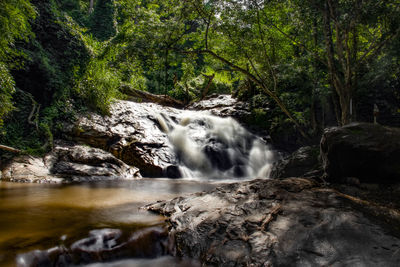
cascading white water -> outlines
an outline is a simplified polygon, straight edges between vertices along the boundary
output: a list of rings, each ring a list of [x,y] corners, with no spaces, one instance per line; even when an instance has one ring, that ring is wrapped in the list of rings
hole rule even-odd
[[[274,159],[274,153],[263,140],[250,133],[235,120],[229,117],[225,118],[217,117],[212,115],[208,112],[194,111],[186,111],[173,118],[165,114],[155,115],[158,121],[161,129],[168,134],[169,139],[177,155],[179,162],[179,170],[181,175],[186,178],[217,178],[228,179],[238,177],[248,178],[263,177],[268,177],[271,165]]]

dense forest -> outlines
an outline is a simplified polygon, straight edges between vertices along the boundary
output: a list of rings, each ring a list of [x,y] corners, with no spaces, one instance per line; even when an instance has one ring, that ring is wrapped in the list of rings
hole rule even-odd
[[[251,105],[251,123],[269,131],[273,135],[280,136],[284,135],[304,139],[319,136],[324,126],[345,125],[352,121],[372,121],[374,105],[380,109],[379,122],[386,125],[400,126],[400,4],[398,0],[374,1],[352,0],[305,1],[291,0],[211,0],[207,1],[187,0],[2,0],[0,4],[0,100],[0,143],[38,155],[51,149],[53,137],[57,135],[63,121],[72,120],[77,112],[91,109],[105,115],[114,99],[123,98],[131,90],[140,90],[171,97],[185,104],[202,99],[213,93],[231,94]]]
[[[400,0],[0,0],[0,266],[385,266],[399,266],[400,258]]]

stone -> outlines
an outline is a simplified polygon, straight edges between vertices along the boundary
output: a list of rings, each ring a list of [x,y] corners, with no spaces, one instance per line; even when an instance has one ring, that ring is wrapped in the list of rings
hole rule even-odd
[[[66,139],[71,139],[76,142],[85,144],[108,151],[127,164],[139,168],[142,175],[148,177],[163,177],[164,172],[166,167],[177,162],[174,152],[167,135],[163,130],[157,118],[159,113],[166,113],[172,116],[181,112],[180,110],[159,105],[152,103],[136,103],[128,101],[118,100],[111,106],[110,115],[104,117],[95,113],[80,114],[77,120],[74,124],[67,124],[64,128],[64,134]]]
[[[213,115],[217,116],[226,117],[233,117],[239,120],[246,118],[250,115],[250,109],[249,104],[237,100],[230,95],[218,95],[214,94],[209,96],[203,100],[193,103],[186,108],[193,110],[206,110],[210,111]]]
[[[214,141],[207,143],[203,149],[204,152],[207,157],[211,163],[212,167],[218,169],[222,171],[225,171],[233,167],[233,164],[228,153],[228,147],[224,144],[221,142]]]
[[[302,177],[319,176],[322,172],[322,166],[319,160],[319,146],[305,146],[307,147],[302,147],[294,152],[294,153],[283,159],[274,163],[271,170],[270,178],[279,178],[298,177]]]
[[[181,172],[178,166],[174,165],[172,165],[168,166],[165,170],[165,176],[169,178],[175,178],[173,179],[179,178],[183,177],[182,176]]]
[[[115,157],[111,154],[100,149],[67,143],[63,141],[56,141],[53,151],[43,157],[35,157],[27,155],[19,156],[15,158],[4,167],[2,171],[3,175],[2,180],[20,182],[49,182],[53,183],[91,181],[117,179],[132,179],[141,177],[137,168],[131,167]]]
[[[326,187],[321,187],[315,180],[302,178],[282,179],[256,180],[247,182],[228,184],[211,191],[194,194],[148,205],[147,209],[167,216],[176,256],[188,257],[200,260],[203,266],[371,266],[396,266],[400,260],[400,240],[395,232],[388,231],[387,218],[384,214],[390,214],[394,226],[400,224],[400,211],[376,206]],[[370,219],[373,213],[375,219]]]
[[[341,183],[346,181],[346,177],[356,177],[360,182],[395,183],[400,182],[400,129],[387,127],[375,124],[361,123],[354,123],[341,127],[335,127],[326,129],[322,137],[320,146],[323,165],[324,170],[328,181]]]
[[[153,258],[167,255],[168,251],[167,245],[168,233],[166,228],[162,226],[154,226],[140,229],[131,234],[124,233],[118,229],[103,229],[93,230],[89,232],[89,236],[75,242],[68,248],[63,245],[45,250],[36,250],[26,253],[18,255],[16,259],[18,266],[73,266],[99,262],[108,262],[119,259],[132,258]]]
[[[64,128],[64,138],[71,139],[75,142],[82,143],[108,151],[127,164],[138,168],[142,176],[149,177],[166,177],[177,178],[181,176],[172,166],[186,165],[189,169],[211,172],[212,167],[230,175],[246,173],[234,166],[246,164],[240,161],[247,157],[252,144],[256,136],[250,133],[232,118],[215,118],[209,113],[223,117],[236,116],[229,112],[225,113],[221,110],[227,110],[233,105],[235,109],[245,111],[245,107],[236,100],[225,94],[214,99],[208,99],[192,105],[191,109],[203,109],[208,111],[195,113],[193,111],[181,110],[152,103],[137,103],[119,100],[111,106],[110,114],[104,117],[93,113],[80,114],[75,124],[67,124]],[[232,144],[233,140],[238,143]]]

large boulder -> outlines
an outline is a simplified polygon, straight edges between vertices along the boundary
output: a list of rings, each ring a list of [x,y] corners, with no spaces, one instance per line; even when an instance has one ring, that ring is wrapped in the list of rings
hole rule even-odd
[[[355,177],[361,182],[396,183],[400,183],[400,129],[381,126],[382,125],[363,123],[355,123],[341,127],[335,127],[326,129],[321,140],[321,154],[323,165],[328,181],[333,182],[343,182],[350,177]]]
[[[27,155],[23,155],[15,158],[7,164],[2,170],[2,180],[21,182],[75,182],[101,180],[120,179],[132,179],[141,177],[137,168],[131,167],[115,157],[110,153],[100,149],[84,146],[71,144],[61,141],[56,141],[53,151],[43,157],[35,157]]]
[[[273,164],[270,175],[270,178],[277,178],[300,177],[311,177],[322,174],[321,164],[319,158],[319,146],[307,146],[300,148],[290,155],[281,160],[278,161]]]
[[[73,124],[66,125],[64,128],[65,137],[81,143],[87,144],[108,151],[121,160],[130,165],[139,168],[142,175],[149,177],[161,177],[165,175],[165,170],[168,166],[176,164],[176,160],[174,152],[167,135],[163,130],[159,122],[158,117],[163,112],[172,115],[179,114],[179,110],[173,108],[163,107],[157,104],[149,103],[137,103],[119,100],[115,102],[111,107],[109,116],[103,116],[93,113],[80,114],[77,121]]]
[[[388,218],[380,214],[386,210],[394,225],[399,225],[400,215],[398,211],[374,205],[370,205],[366,202],[320,185],[312,180],[298,178],[261,180],[225,185],[212,191],[195,194],[149,205],[148,209],[169,216],[171,240],[174,240],[175,255],[201,260],[203,266],[397,266],[400,261],[400,238],[386,229]],[[369,219],[373,213],[375,219]]]

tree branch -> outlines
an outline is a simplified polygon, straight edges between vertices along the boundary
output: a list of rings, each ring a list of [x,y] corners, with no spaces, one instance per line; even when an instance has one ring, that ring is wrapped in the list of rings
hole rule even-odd
[[[400,29],[398,29],[394,34],[390,35],[379,42],[372,45],[371,46],[360,58],[360,59],[358,62],[357,67],[362,64],[364,60],[367,60],[373,56],[389,41],[398,35],[400,31]],[[371,53],[373,54],[370,54]]]
[[[0,149],[3,150],[14,153],[18,154],[22,153],[22,151],[18,149],[13,148],[8,146],[2,145],[0,145]]]
[[[245,75],[256,84],[262,88],[265,92],[267,94],[274,100],[281,109],[295,125],[301,134],[304,138],[308,139],[308,137],[302,129],[300,125],[297,121],[291,114],[284,104],[277,95],[266,87],[264,83],[251,73],[245,69],[238,66],[234,64],[228,60],[218,55],[214,52],[210,50],[192,50],[188,51],[180,51],[181,53],[186,54],[207,54],[224,63],[229,66],[233,69]]]

